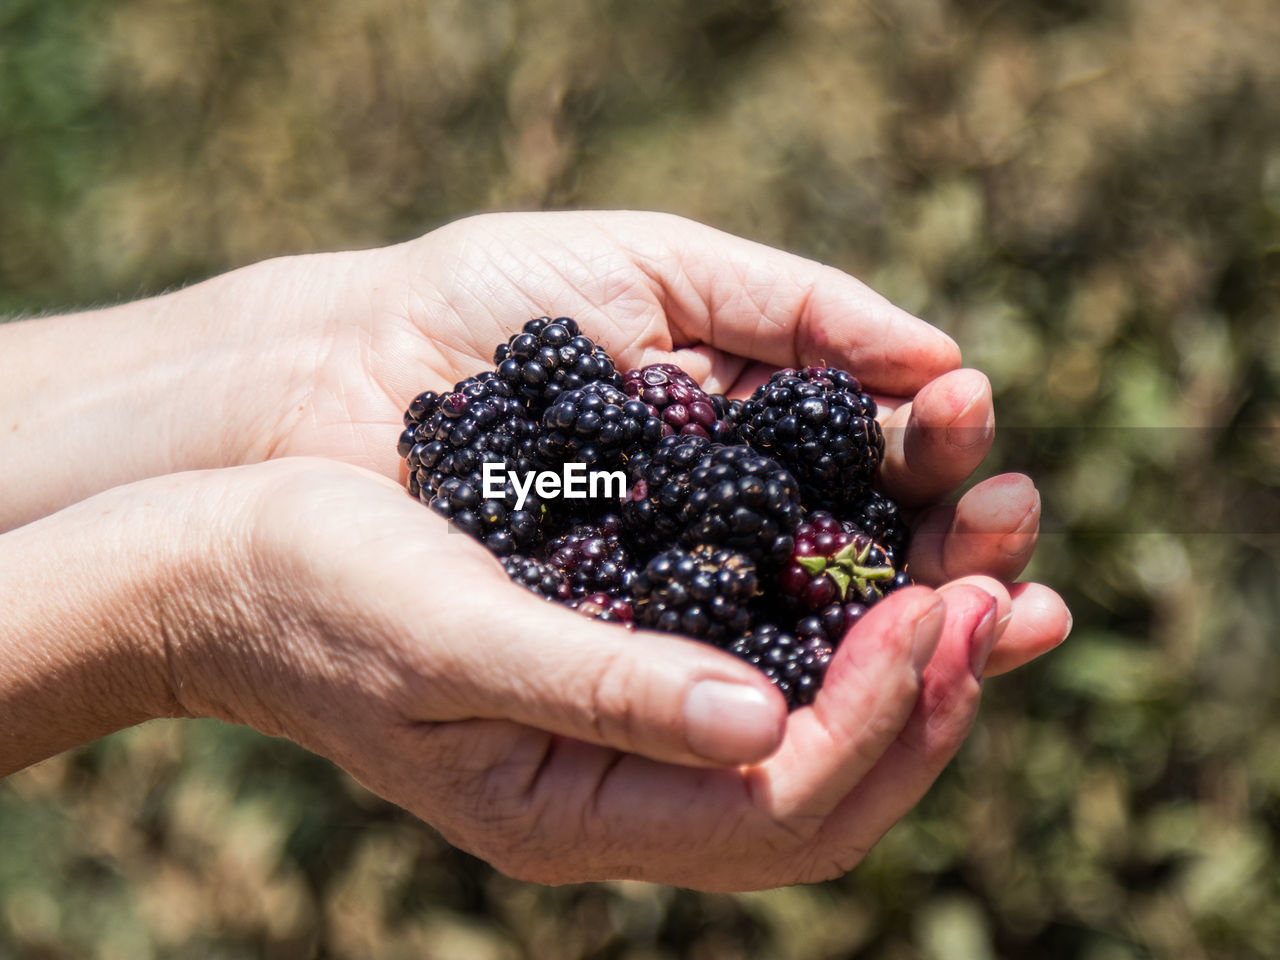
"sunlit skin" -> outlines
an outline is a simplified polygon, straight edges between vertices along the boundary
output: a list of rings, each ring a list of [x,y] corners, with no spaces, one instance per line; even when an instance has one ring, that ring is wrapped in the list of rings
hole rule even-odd
[[[0,452],[23,452],[17,467],[44,471],[40,488],[11,502],[5,524],[43,518],[0,537],[15,612],[0,628],[0,717],[12,734],[0,750],[3,771],[152,715],[212,715],[298,740],[510,874],[547,883],[629,876],[707,889],[748,889],[830,877],[848,870],[919,798],[966,737],[977,710],[981,677],[1011,669],[1058,644],[1071,626],[1065,606],[1046,586],[1013,583],[1033,551],[1040,499],[1028,478],[1001,476],[977,485],[953,506],[933,506],[980,465],[995,429],[987,378],[962,367],[954,342],[838,271],[671,216],[632,213],[497,214],[456,222],[406,244],[369,251],[272,260],[159,299],[102,312],[97,331],[129,330],[171,402],[148,402],[149,382],[83,405],[104,465],[91,479],[29,452],[45,412],[12,359],[21,348],[33,363],[67,334],[57,319],[4,329],[0,409],[17,411]],[[876,605],[845,639],[814,705],[787,715],[782,699],[756,670],[704,645],[591,621],[511,585],[492,556],[404,494],[395,446],[402,410],[420,389],[442,389],[490,364],[493,348],[531,316],[568,314],[614,354],[619,367],[674,360],[711,390],[743,395],[779,366],[823,362],[848,368],[878,397],[889,443],[883,478],[888,492],[923,511],[909,560],[921,584]],[[116,340],[81,361],[106,368],[129,354]],[[89,325],[68,321],[81,342]],[[36,387],[63,396],[45,377]]]

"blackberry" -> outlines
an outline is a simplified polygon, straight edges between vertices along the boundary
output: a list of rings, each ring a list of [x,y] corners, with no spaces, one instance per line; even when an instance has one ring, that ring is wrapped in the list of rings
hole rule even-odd
[[[666,632],[682,634],[721,646],[747,629],[750,623],[748,604],[759,590],[755,566],[746,556],[730,550],[701,547],[691,552],[680,548],[667,549],[652,559],[637,578],[632,590],[637,625]]]
[[[632,604],[628,599],[612,596],[602,593],[595,593],[573,600],[570,604],[571,608],[584,615],[608,622],[617,622],[629,627],[633,625],[635,617]]]
[[[531,557],[519,555],[510,555],[501,559],[504,570],[511,580],[548,600],[565,603],[571,599],[569,584],[562,572]]]
[[[833,646],[822,637],[807,637],[803,639],[782,630],[775,624],[765,622],[738,637],[729,647],[729,652],[760,669],[783,694],[789,707],[794,709],[811,703],[822,683],[833,652]]]
[[[622,391],[608,382],[595,381],[580,388],[561,392],[544,413],[541,421],[542,432],[537,441],[538,456],[548,464],[555,465],[579,461],[597,469],[607,469],[621,465],[626,457],[641,447],[653,447],[662,436],[662,423],[651,415],[645,404],[630,398]]]
[[[849,528],[827,511],[815,511],[807,516],[797,529],[791,554],[778,580],[779,591],[797,608],[816,612],[837,603],[861,603],[869,606],[896,587],[894,582],[899,572],[892,567],[885,551],[865,533]]]
[[[738,426],[738,422],[744,400],[739,398],[731,399],[724,394],[714,393],[709,395],[717,418],[712,438],[720,442],[728,444],[735,444],[745,442],[741,436]]]
[[[536,467],[534,441],[537,426],[524,415],[524,407],[508,386],[489,371],[458,383],[453,391],[437,398],[430,413],[412,428],[412,443],[405,457],[409,473],[407,485],[411,493],[500,556],[531,549],[539,539],[543,506],[536,496],[529,496],[518,510],[519,497],[508,477],[510,470],[522,476]],[[502,479],[502,495],[496,499],[484,498],[484,464],[495,463]],[[401,449],[408,444],[402,434]]]
[[[795,636],[801,641],[819,639],[834,648],[838,647],[847,632],[867,611],[867,606],[859,603],[833,603],[816,613],[809,613],[801,617],[795,624]]]
[[[576,323],[569,318],[552,318],[540,317],[526,323],[523,330],[498,347],[494,355],[497,376],[510,387],[525,404],[530,414],[537,418],[564,391],[578,389],[594,381],[606,381],[618,386],[619,380],[612,359],[606,351],[580,332]]]
[[[663,437],[676,433],[714,439],[718,418],[715,406],[710,396],[706,394],[692,377],[675,364],[658,363],[628,371],[623,380],[623,388],[627,395],[646,404],[663,425]]]
[[[551,540],[546,549],[546,562],[565,576],[574,598],[597,594],[613,597],[629,596],[632,584],[637,575],[630,550],[620,538],[620,520],[613,514],[597,522],[582,522],[573,524],[566,533]]]
[[[688,475],[688,495],[681,514],[682,527],[678,541],[686,545],[707,544],[729,547],[746,554],[759,564],[770,568],[780,566],[790,555],[794,541],[793,535],[802,518],[799,490],[794,477],[776,462],[744,445],[712,446]]]
[[[806,367],[799,369],[789,368],[776,372],[745,401],[735,418],[742,441],[776,459],[795,474],[808,506],[834,508],[852,505],[867,496],[884,454],[884,437],[876,418],[876,403],[846,371],[825,367]]]
[[[905,563],[909,537],[909,531],[896,503],[879,491],[871,491],[869,497],[857,505],[847,519],[883,547],[892,565],[901,566]]]
[[[674,435],[661,440],[655,450],[634,457],[628,467],[631,484],[621,514],[627,532],[639,546],[657,548],[675,542],[683,527],[683,511],[689,495],[689,479],[693,470],[712,445],[708,439],[691,435]]]
[[[467,475],[483,463],[479,452],[494,447],[519,455],[532,468],[534,424],[528,419],[513,392],[490,370],[456,383],[451,392],[431,397],[423,406],[426,415],[404,430],[398,445],[411,473],[416,472],[423,487],[430,493],[446,477]],[[501,442],[493,441],[494,435],[501,435]],[[406,422],[414,412],[412,404]]]

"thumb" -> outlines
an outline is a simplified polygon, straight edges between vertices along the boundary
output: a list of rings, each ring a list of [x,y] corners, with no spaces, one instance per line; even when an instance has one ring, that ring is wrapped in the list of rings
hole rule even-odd
[[[485,616],[495,643],[482,655],[469,643],[468,665],[454,664],[450,670],[451,695],[466,716],[508,719],[559,734],[664,761],[690,765],[735,765],[760,761],[773,752],[781,740],[787,715],[784,699],[759,671],[729,654],[693,640],[649,631],[636,631],[591,619],[506,583],[493,586],[491,601],[502,591],[504,598],[486,608]]]

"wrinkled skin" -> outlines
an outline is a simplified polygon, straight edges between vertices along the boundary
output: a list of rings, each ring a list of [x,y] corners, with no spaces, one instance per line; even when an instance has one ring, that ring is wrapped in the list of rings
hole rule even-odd
[[[463,220],[393,248],[267,261],[156,301],[156,316],[180,315],[229,342],[235,370],[212,401],[220,415],[195,456],[132,451],[136,467],[114,473],[116,482],[176,469],[215,467],[120,486],[29,526],[49,538],[105,539],[116,571],[180,521],[185,546],[128,593],[140,605],[135,639],[156,676],[134,712],[217,716],[291,738],[339,763],[372,789],[428,820],[453,841],[515,876],[550,883],[628,876],[707,889],[745,889],[822,879],[847,871],[916,802],[963,741],[976,714],[981,678],[1014,668],[1060,643],[1071,624],[1064,604],[1048,587],[1011,583],[1032,555],[1040,500],[1029,479],[1009,474],[981,482],[950,507],[938,502],[974,471],[989,449],[994,424],[989,384],[980,372],[962,369],[954,342],[838,271],[671,216],[631,213],[500,214]],[[850,369],[878,398],[888,443],[882,480],[891,496],[920,510],[909,562],[921,585],[891,595],[856,625],[838,652],[814,705],[787,715],[782,699],[754,669],[706,646],[591,621],[510,585],[493,557],[404,494],[395,446],[402,410],[421,389],[441,389],[490,365],[493,350],[530,316],[571,315],[625,367],[676,361],[709,389],[743,395],[780,366],[822,362]],[[172,416],[187,423],[210,398],[197,396]]]

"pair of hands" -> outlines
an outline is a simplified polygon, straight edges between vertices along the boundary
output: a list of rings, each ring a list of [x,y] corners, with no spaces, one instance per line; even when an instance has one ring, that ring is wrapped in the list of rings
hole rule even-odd
[[[269,261],[155,301],[148,318],[167,329],[182,315],[192,342],[222,344],[237,361],[232,381],[183,392],[171,419],[198,434],[171,443],[164,470],[209,466],[117,487],[5,536],[47,540],[102,531],[101,556],[131,582],[113,649],[135,674],[128,718],[171,714],[219,717],[300,741],[507,873],[546,883],[628,876],[708,889],[751,889],[843,874],[917,801],[963,740],[976,714],[981,677],[1011,669],[1056,645],[1069,631],[1069,614],[1055,593],[1037,584],[1011,585],[1034,549],[1040,501],[1028,479],[1005,475],[974,486],[954,507],[933,505],[976,469],[990,445],[993,422],[989,385],[980,373],[960,369],[955,343],[837,271],[670,216],[576,213],[471,217],[396,248]],[[921,586],[897,592],[873,608],[841,646],[815,705],[787,716],[782,700],[756,670],[704,645],[590,621],[511,585],[492,556],[403,493],[395,444],[401,411],[420,389],[442,389],[490,364],[492,349],[530,315],[573,315],[624,367],[674,360],[713,390],[742,395],[780,366],[824,361],[851,369],[878,398],[886,427],[885,487],[900,503],[920,507],[909,562]],[[219,412],[201,437],[201,401]],[[143,455],[139,474],[161,472]]]

